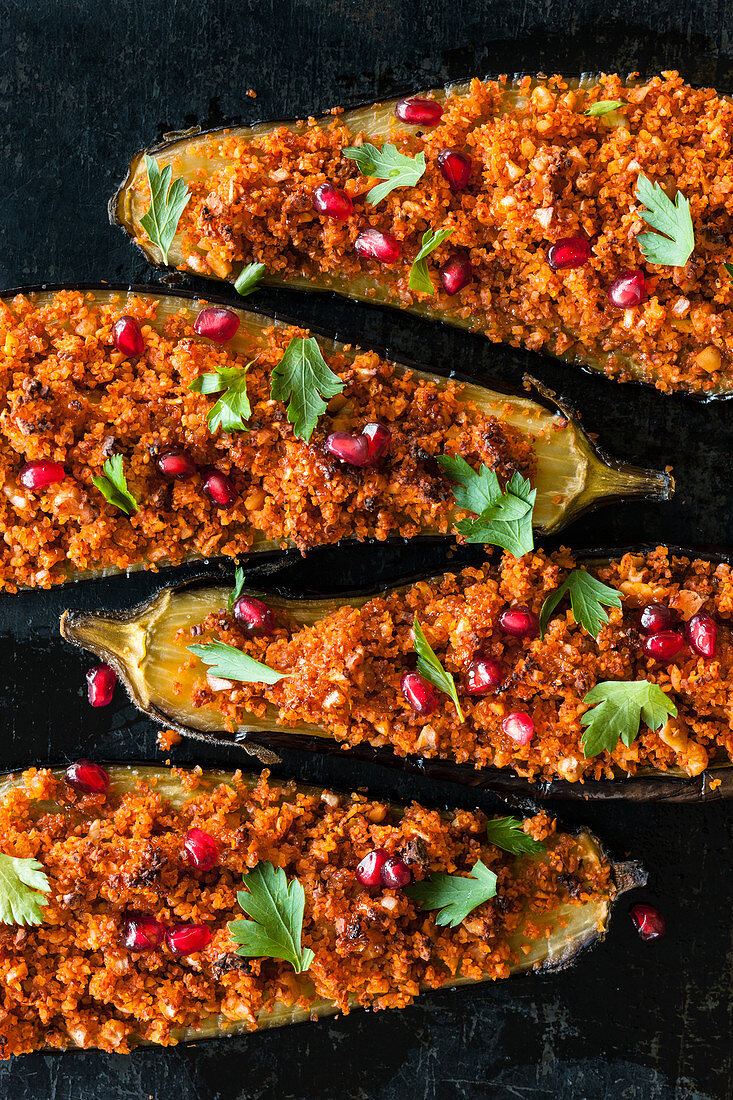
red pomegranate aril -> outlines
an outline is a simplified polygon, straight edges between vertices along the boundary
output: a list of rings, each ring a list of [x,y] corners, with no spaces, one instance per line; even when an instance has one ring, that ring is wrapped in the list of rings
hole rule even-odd
[[[165,925],[148,914],[129,914],[123,919],[122,930],[122,943],[129,951],[142,952],[154,949],[162,943],[165,935]]]
[[[212,836],[199,828],[193,827],[186,832],[184,840],[184,847],[188,861],[193,867],[203,871],[209,870],[219,863],[219,846]]]
[[[117,350],[127,357],[137,357],[143,354],[145,346],[142,331],[139,323],[136,318],[128,315],[122,315],[114,325],[112,331],[113,341]]]
[[[354,245],[355,251],[361,256],[379,261],[384,264],[391,265],[399,258],[401,249],[399,241],[391,234],[370,228],[362,231],[355,240]]]
[[[660,938],[665,934],[666,927],[664,917],[657,908],[648,904],[641,903],[633,906],[630,910],[630,915],[638,933],[642,940],[648,941]]]
[[[645,293],[645,280],[644,273],[639,270],[628,270],[619,275],[611,285],[608,291],[608,297],[612,305],[619,309],[626,309],[636,306],[643,300]]]
[[[232,311],[224,308],[208,307],[201,310],[196,317],[193,327],[196,334],[218,343],[225,343],[232,339],[238,330],[240,323],[239,317]]]
[[[416,672],[405,672],[401,679],[401,692],[413,711],[422,716],[426,716],[432,713],[438,706],[438,698],[431,684]]]
[[[161,474],[172,479],[183,481],[189,479],[196,471],[196,465],[191,457],[183,450],[172,450],[158,457],[156,464]]]
[[[312,196],[314,209],[321,215],[342,221],[348,219],[353,211],[353,204],[352,200],[345,190],[339,188],[326,181],[315,188]]]
[[[377,462],[388,450],[391,442],[392,434],[390,430],[385,426],[376,422],[371,422],[366,424],[362,432],[362,436],[367,438],[368,444],[368,459],[366,465],[371,465]]]
[[[437,163],[441,173],[453,191],[462,191],[467,185],[471,176],[472,162],[470,156],[456,149],[448,148],[440,151],[437,158]]]
[[[17,479],[24,488],[33,490],[43,488],[49,485],[64,480],[66,474],[63,466],[55,461],[47,460],[37,460],[25,464],[21,469]]]
[[[400,857],[391,856],[384,863],[381,870],[381,880],[383,885],[390,888],[398,889],[406,885],[411,881],[412,875],[408,867]]]
[[[86,677],[89,703],[95,707],[102,707],[111,704],[117,680],[117,674],[109,665],[103,663],[88,670]]]
[[[223,507],[231,505],[237,497],[237,492],[231,480],[226,475],[219,471],[212,471],[206,477],[203,483],[203,491],[212,502],[218,506]]]
[[[651,603],[642,607],[639,618],[639,627],[643,634],[650,635],[655,634],[668,629],[674,624],[676,616],[672,609],[661,603]]]
[[[645,656],[658,660],[672,660],[682,649],[684,645],[684,639],[682,634],[669,630],[664,630],[643,639],[642,648]]]
[[[448,259],[439,269],[439,276],[441,284],[447,295],[452,296],[456,294],[472,281],[473,275],[473,270],[468,257],[464,254],[456,254]]]
[[[481,695],[497,687],[503,681],[503,670],[498,661],[487,657],[477,656],[471,662],[465,675],[465,687],[469,694],[476,695]]]
[[[562,239],[549,247],[547,255],[548,262],[553,270],[568,269],[582,266],[589,260],[591,252],[589,241],[583,237],[569,237]]]
[[[416,96],[400,98],[395,107],[395,115],[401,121],[410,125],[433,126],[438,125],[443,113],[443,107],[435,100]]]
[[[233,614],[238,623],[252,635],[269,635],[273,633],[275,628],[274,612],[262,601],[254,597],[242,596],[235,601],[233,608]]]
[[[509,715],[502,721],[502,729],[505,734],[518,744],[524,745],[530,742],[534,734],[534,722],[530,715],[523,712],[517,712]]]
[[[349,465],[360,467],[367,465],[369,458],[369,440],[362,434],[356,435],[341,431],[329,434],[324,445],[325,451]]]
[[[501,613],[498,619],[498,624],[505,633],[518,638],[530,638],[539,635],[539,621],[536,615],[525,605],[513,605]]]
[[[355,876],[360,884],[369,888],[377,887],[382,883],[381,875],[382,869],[389,856],[388,852],[382,848],[377,848],[370,852],[361,860],[356,869]]]
[[[698,613],[690,619],[685,628],[685,636],[692,650],[702,657],[711,658],[715,656],[718,627],[714,620],[708,615],[704,613]]]
[[[81,793],[88,794],[102,794],[108,789],[110,782],[109,774],[99,765],[86,759],[80,759],[68,766],[65,773],[65,779],[68,785]]]
[[[196,924],[179,924],[168,929],[165,936],[166,944],[172,953],[178,955],[186,955],[203,950],[211,940],[211,932],[207,926]]]

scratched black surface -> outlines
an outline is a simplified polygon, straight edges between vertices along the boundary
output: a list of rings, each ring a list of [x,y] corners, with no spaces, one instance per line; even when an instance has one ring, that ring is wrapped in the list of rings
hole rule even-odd
[[[164,3],[157,0],[39,0],[34,4],[0,2],[0,208],[3,222],[0,285],[91,279],[155,282],[139,257],[106,222],[106,200],[125,169],[127,154],[175,127],[307,114],[486,72],[680,69],[690,80],[733,91],[733,13],[722,3],[591,0],[244,0]],[[608,940],[565,974],[428,997],[403,1013],[354,1013],[346,1018],[190,1047],[140,1051],[125,1059],[100,1055],[34,1056],[0,1065],[0,1095],[11,1100],[64,1100],[318,1098],[474,1097],[699,1098],[731,1096],[731,815],[726,805],[649,807],[563,805],[566,820],[587,820],[621,855],[632,851],[651,871],[646,898],[661,905],[667,919],[667,939],[649,946],[635,938],[623,898]],[[586,426],[610,450],[650,465],[674,463],[679,493],[672,504],[615,507],[574,525],[565,540],[578,547],[642,539],[724,545],[731,540],[731,406],[704,407],[598,379],[455,332],[327,298],[268,292],[253,300],[355,340],[436,364],[513,379],[525,365],[580,406]],[[57,620],[64,606],[130,605],[155,590],[156,577],[137,575],[55,592],[5,597],[0,601],[0,768],[73,758],[81,753],[119,759],[156,756],[154,728],[118,696],[111,708],[92,712],[82,696],[84,659],[58,639]],[[357,770],[345,757],[318,760],[290,752],[278,771],[342,787],[366,783],[383,795],[489,806],[491,797],[369,766]],[[326,577],[342,588],[442,562],[442,557],[404,549],[364,555],[319,554],[296,571],[302,583],[321,587]],[[183,744],[174,759],[241,763],[239,752],[205,752]]]

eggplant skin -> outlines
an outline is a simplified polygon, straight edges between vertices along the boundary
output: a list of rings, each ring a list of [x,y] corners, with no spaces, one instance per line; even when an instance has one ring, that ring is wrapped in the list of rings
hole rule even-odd
[[[134,190],[135,183],[145,174],[145,155],[153,155],[161,166],[175,162],[174,172],[192,177],[198,171],[214,171],[208,161],[194,151],[201,142],[214,145],[230,134],[251,140],[282,126],[297,133],[304,123],[293,120],[269,120],[205,129],[198,126],[165,135],[162,141],[133,153],[127,173],[108,202],[109,223],[122,229],[151,266],[161,270],[178,270],[225,283],[234,283],[245,263],[234,260],[231,273],[204,272],[183,256],[175,239],[169,251],[168,265],[164,264],[157,246],[146,240],[140,222],[144,210]],[[601,373],[613,380],[653,388],[664,393],[678,393],[703,403],[733,398],[733,377],[730,366],[719,372],[720,381],[710,385],[695,377],[688,381],[671,383],[658,375],[653,366],[622,346],[610,351],[585,347],[581,330],[566,330],[560,321],[543,346],[542,352],[590,373]],[[366,304],[388,306],[413,315],[498,339],[473,312],[462,316],[455,309],[447,310],[423,299],[406,306],[398,302],[383,278],[364,273],[351,282],[340,274],[315,272],[304,263],[301,272],[288,276],[264,273],[263,285],[312,292],[331,292]],[[351,107],[339,116],[339,121],[378,145],[391,138],[390,123],[394,121],[394,109],[401,96]],[[442,87],[410,91],[410,97],[429,95],[442,103],[448,96],[466,94],[471,82],[465,79]],[[605,82],[605,73],[585,74],[579,77],[563,77],[569,90],[586,90]],[[516,95],[518,80],[530,76],[532,90],[552,85],[545,74],[515,74],[505,87]],[[636,88],[648,82],[633,74],[622,78],[623,90]],[[331,113],[309,120],[308,124],[325,129],[334,121]],[[518,338],[510,340],[511,346],[537,348]],[[487,75],[481,78],[485,82],[507,79],[503,76]],[[729,97],[720,95],[721,101],[730,102]],[[404,123],[406,132],[416,129]],[[260,258],[254,250],[251,259]]]
[[[153,597],[127,610],[64,611],[60,621],[60,635],[75,647],[91,652],[114,667],[135,705],[155,723],[196,741],[224,746],[240,745],[244,751],[267,765],[280,762],[278,750],[294,750],[307,753],[344,754],[344,745],[331,738],[283,728],[241,725],[234,734],[217,728],[201,728],[181,720],[153,701],[139,663],[145,653],[146,624],[156,617],[160,603],[176,595],[222,585],[221,575],[204,574],[158,591]],[[733,798],[733,763],[725,757],[694,778],[680,772],[644,770],[632,777],[576,782],[561,780],[532,782],[504,768],[475,768],[436,758],[400,757],[388,749],[361,744],[347,749],[352,758],[467,786],[495,791],[512,804],[523,807],[527,798],[549,798],[566,801],[601,801],[698,803]],[[627,553],[648,553],[656,548],[653,544],[588,549],[577,560],[590,563],[620,557]],[[302,594],[278,583],[277,571],[267,571],[264,585],[251,590],[266,599],[274,594],[282,601],[303,600]],[[697,551],[671,544],[667,550],[675,556],[704,557],[713,562],[731,564],[731,556],[720,550]],[[384,586],[338,595],[338,604],[353,599],[365,599],[384,593]],[[398,588],[431,578],[422,571],[403,578]],[[309,593],[309,598],[318,599],[318,594]]]
[[[586,952],[605,939],[616,903],[623,894],[646,885],[648,875],[642,864],[634,860],[615,862],[602,842],[588,828],[566,829],[558,821],[558,831],[574,836],[583,849],[582,859],[610,866],[610,890],[583,906],[566,909],[561,927],[556,927],[549,937],[533,941],[538,948],[512,970],[511,978],[552,973],[570,968]],[[154,782],[156,793],[176,806],[191,795],[169,768],[143,762],[119,763],[100,761],[107,771],[117,793],[131,791],[141,782]],[[315,999],[307,1009],[288,1007],[277,1001],[259,1016],[256,1031],[332,1015],[338,1011],[332,1001]],[[178,1044],[253,1033],[246,1022],[224,1018],[220,1015],[208,1017],[199,1028],[180,1028],[171,1035]],[[196,791],[233,781],[233,773],[217,769],[199,770],[200,780]],[[420,990],[421,995],[474,985],[484,980],[460,978],[435,990]],[[23,782],[16,772],[0,776],[0,797]],[[323,788],[297,783],[297,792],[322,797]],[[539,812],[539,807],[526,800],[522,808],[523,817]],[[53,1054],[79,1053],[81,1048],[71,1046],[51,1049]],[[39,806],[39,813],[53,812],[53,805],[43,801]],[[244,785],[257,783],[257,774],[244,774]],[[392,812],[398,817],[403,807],[393,803]],[[57,779],[64,775],[64,768],[52,769]],[[151,1046],[150,1041],[138,1041],[135,1046]]]

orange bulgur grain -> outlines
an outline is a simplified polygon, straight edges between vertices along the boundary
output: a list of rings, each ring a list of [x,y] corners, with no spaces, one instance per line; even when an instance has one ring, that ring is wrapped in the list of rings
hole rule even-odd
[[[231,725],[239,721],[246,709],[264,718],[268,703],[277,707],[277,721],[285,727],[314,722],[347,746],[366,742],[398,753],[449,759],[458,763],[509,768],[530,779],[608,779],[619,771],[633,775],[639,767],[679,768],[698,775],[719,750],[733,759],[733,575],[729,565],[675,556],[662,547],[649,554],[631,554],[593,570],[604,582],[619,590],[624,607],[609,610],[609,622],[594,640],[575,622],[566,599],[552,615],[544,640],[510,638],[497,624],[498,615],[512,603],[528,604],[538,615],[545,598],[563,581],[576,562],[567,549],[548,555],[538,549],[518,560],[505,554],[500,567],[471,568],[373,599],[358,608],[346,605],[305,629],[289,623],[284,613],[276,612],[279,629],[272,638],[250,638],[226,610],[207,616],[203,634],[195,627],[196,643],[213,637],[237,646],[275,669],[292,674],[273,686],[239,682],[230,689],[214,691],[204,679],[194,687],[193,704],[217,708]],[[586,760],[581,744],[584,697],[600,680],[644,680],[655,682],[673,699],[680,717],[655,733],[644,726],[630,748],[620,742],[616,749]],[[687,647],[671,663],[660,663],[642,655],[637,609],[651,601],[667,602],[685,622],[702,608],[719,623],[717,651],[713,659],[700,658]],[[438,710],[424,718],[408,708],[400,688],[401,675],[414,661],[412,626],[415,613],[444,667],[454,675],[466,721],[461,724],[448,697],[440,693]],[[462,675],[478,651],[501,662],[506,678],[497,691],[478,698],[465,693]],[[532,715],[536,735],[521,747],[502,731],[502,718],[519,710]],[[179,631],[180,644],[192,641],[189,629]]]
[[[475,465],[484,461],[505,481],[516,468],[528,473],[534,468],[532,439],[461,398],[460,384],[439,390],[435,383],[396,373],[393,366],[372,352],[327,355],[330,367],[343,378],[350,411],[339,418],[338,429],[358,431],[372,419],[385,423],[394,433],[388,454],[377,466],[361,469],[340,464],[322,448],[338,412],[322,415],[308,444],[294,436],[283,406],[270,399],[270,373],[292,337],[306,333],[293,327],[267,330],[265,348],[253,345],[248,356],[194,336],[194,312],[184,308],[155,328],[157,300],[142,297],[103,305],[82,291],[61,291],[46,305],[36,306],[22,295],[0,305],[0,587],[13,591],[20,585],[50,586],[87,570],[178,563],[192,556],[235,556],[249,548],[258,532],[282,544],[292,542],[302,549],[348,537],[413,536],[425,526],[448,532],[453,496],[432,456],[443,451],[462,454]],[[226,367],[244,367],[250,358],[247,383],[252,412],[245,431],[211,434],[205,418],[215,400],[188,390],[188,384],[200,374]],[[213,466],[232,478],[239,496],[231,507],[219,509],[202,494],[201,477],[171,482],[158,473],[154,457],[173,447],[185,447],[201,472]],[[104,500],[91,481],[112,454],[122,455],[129,487],[142,506],[130,518]],[[122,312],[138,318],[147,348],[139,360],[125,358],[113,345],[111,329]],[[49,458],[65,466],[66,479],[39,491],[25,490],[16,479],[23,464]]]
[[[577,906],[613,897],[609,865],[584,858],[580,844],[543,813],[525,821],[525,830],[547,842],[547,859],[515,859],[486,842],[484,814],[463,810],[441,813],[413,803],[403,811],[359,794],[306,793],[269,783],[267,772],[248,784],[238,772],[229,783],[207,780],[199,770],[172,773],[188,795],[174,805],[149,779],[122,793],[116,768],[107,794],[81,797],[48,770],[29,769],[21,784],[0,796],[0,831],[4,853],[42,862],[52,890],[40,927],[0,927],[0,1055],[5,1057],[48,1047],[81,1046],[126,1053],[138,1040],[171,1045],[182,1028],[197,1028],[205,1018],[220,1013],[226,1021],[244,1020],[251,1029],[274,1002],[310,1009],[321,999],[332,999],[344,1013],[354,1004],[382,1008],[408,1005],[423,987],[438,988],[457,977],[506,978],[519,953],[507,941],[512,935],[541,938],[557,904]],[[243,918],[235,898],[244,872],[267,859],[299,879],[305,891],[303,942],[316,953],[305,984],[297,980],[289,964],[270,959],[241,959],[227,931],[228,921]],[[358,884],[353,872],[365,853],[379,845],[410,860],[415,880],[435,871],[468,872],[479,858],[498,875],[497,899],[480,905],[456,930],[437,926],[434,914],[419,911],[405,894],[391,890],[369,891]],[[120,943],[120,920],[127,911],[143,911],[166,923],[199,922],[212,930],[211,944],[202,951],[179,959],[163,948],[133,954]],[[220,844],[220,865],[208,872],[195,872],[183,857],[182,839],[191,825],[205,829]]]
[[[292,129],[277,124],[251,138],[224,131],[220,140],[205,136],[192,152],[202,164],[190,182],[193,197],[180,222],[183,266],[225,279],[240,262],[261,261],[273,277],[318,279],[371,277],[384,287],[392,304],[409,307],[423,302],[498,341],[598,363],[610,375],[624,381],[637,374],[666,392],[687,387],[704,393],[733,386],[733,285],[723,269],[733,225],[733,187],[729,170],[733,137],[733,103],[712,90],[691,88],[675,71],[631,86],[617,75],[604,75],[590,88],[576,88],[557,75],[532,92],[532,79],[472,81],[467,91],[448,95],[441,121],[434,127],[410,127],[393,120],[391,138],[407,155],[425,154],[428,168],[416,187],[399,188],[374,207],[365,201],[371,184],[341,152],[367,139],[338,114],[324,130],[311,121]],[[640,172],[662,185],[672,199],[679,190],[689,199],[695,230],[695,251],[684,268],[647,264],[635,237],[646,227],[635,191]],[[453,228],[453,235],[429,257],[434,270],[458,249],[468,252],[475,279],[452,299],[439,288],[430,297],[409,289],[409,270],[426,228]],[[357,234],[368,226],[392,233],[402,244],[401,258],[390,268],[358,256],[353,248]],[[546,261],[549,244],[575,234],[592,240],[592,260],[575,270],[553,271]],[[610,306],[607,291],[619,273],[641,267],[646,275],[646,296],[639,306],[621,311]],[[311,192],[326,180],[348,191],[354,212],[345,222],[322,217],[313,210]],[[465,191],[453,192],[436,165],[439,151],[457,147],[473,157],[471,181]],[[611,116],[590,117],[584,112],[594,101],[620,99],[624,106]],[[206,170],[205,161],[222,156],[227,164]],[[147,194],[144,175],[135,186]]]

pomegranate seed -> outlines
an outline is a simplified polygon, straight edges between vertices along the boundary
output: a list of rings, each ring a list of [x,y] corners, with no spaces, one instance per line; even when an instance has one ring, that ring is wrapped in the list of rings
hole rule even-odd
[[[325,182],[316,187],[312,196],[314,209],[320,214],[341,221],[348,219],[353,211],[353,202],[345,190],[338,188],[329,182]]]
[[[214,838],[204,831],[193,826],[186,833],[184,840],[184,847],[189,863],[199,870],[206,871],[214,867],[219,861],[219,847]]]
[[[230,478],[218,470],[214,470],[207,475],[203,483],[203,491],[212,502],[218,506],[223,507],[231,505],[236,499],[238,494]]]
[[[165,936],[166,945],[173,954],[180,955],[186,955],[203,950],[211,940],[211,932],[207,926],[196,924],[179,924],[167,930]]]
[[[465,686],[470,695],[482,695],[495,688],[503,681],[503,670],[498,661],[487,657],[477,656],[470,662],[465,678]]]
[[[685,635],[688,642],[693,651],[706,658],[714,658],[716,651],[717,625],[711,617],[704,613],[698,613],[690,619],[685,628]]]
[[[450,257],[439,269],[439,276],[442,287],[448,296],[453,296],[471,282],[473,278],[473,269],[466,253],[461,253]]]
[[[640,270],[629,270],[622,273],[611,285],[608,291],[608,298],[613,306],[620,309],[630,308],[636,306],[643,300],[645,293],[645,280],[644,273]]]
[[[399,258],[401,247],[399,242],[392,234],[371,228],[362,231],[355,240],[354,247],[357,254],[364,257],[374,259],[384,264],[391,265]]]
[[[159,921],[151,916],[140,913],[129,913],[123,918],[122,931],[122,943],[130,951],[141,952],[151,950],[159,946],[162,942],[165,935],[165,926]]]
[[[124,315],[118,319],[112,330],[113,341],[116,348],[126,357],[137,357],[143,354],[145,346],[142,331],[139,323],[135,317]]]
[[[384,886],[397,889],[406,885],[411,881],[412,875],[408,867],[400,857],[391,856],[384,863],[381,870],[381,880]]]
[[[651,905],[640,903],[630,908],[630,915],[639,935],[643,940],[648,941],[660,938],[665,934],[666,927],[664,918],[657,908]]]
[[[589,260],[591,251],[589,241],[583,237],[569,237],[562,239],[549,247],[547,255],[548,262],[553,270],[578,267],[583,265]]]
[[[43,488],[50,484],[62,481],[66,475],[62,464],[49,460],[40,460],[27,463],[21,468],[18,477],[20,484],[30,490]]]
[[[517,712],[509,715],[502,721],[502,729],[504,733],[517,743],[521,745],[525,745],[531,741],[534,734],[534,722],[530,715],[522,712]]]
[[[644,639],[642,649],[646,656],[658,660],[671,660],[681,651],[684,645],[684,639],[682,634],[669,630],[663,630]]]
[[[641,610],[639,618],[640,631],[647,635],[655,634],[668,629],[672,626],[676,618],[675,613],[672,609],[661,603],[651,603],[644,606]]]
[[[158,457],[156,464],[162,475],[173,479],[183,481],[189,479],[196,471],[196,465],[188,453],[182,450],[173,450]]]
[[[412,709],[421,716],[426,716],[432,713],[438,706],[438,698],[431,684],[419,674],[412,672],[405,672],[401,679],[401,687],[402,693]]]
[[[392,432],[385,426],[376,422],[371,422],[366,424],[362,432],[362,436],[367,438],[369,448],[368,459],[366,465],[374,465],[387,451],[391,442]]]
[[[361,434],[355,435],[341,431],[329,434],[324,445],[325,451],[349,465],[360,467],[367,465],[369,458],[369,441],[367,437]]]
[[[443,114],[443,107],[434,100],[416,96],[400,98],[395,107],[395,115],[401,121],[410,125],[434,126],[438,124]]]
[[[240,596],[234,604],[233,613],[238,623],[253,635],[269,635],[274,632],[275,624],[273,611],[262,601],[254,597]]]
[[[472,160],[468,155],[456,149],[448,148],[440,151],[437,158],[437,162],[439,169],[453,191],[461,191],[466,187],[469,181],[472,169]]]
[[[117,674],[109,665],[104,663],[89,669],[86,675],[89,703],[95,707],[101,707],[109,705],[112,701],[114,691],[117,681]]]
[[[67,766],[65,774],[65,779],[69,786],[84,794],[102,794],[109,788],[110,778],[107,772],[99,765],[86,759],[81,759]]]
[[[521,638],[530,638],[539,635],[539,621],[536,615],[525,605],[512,605],[512,606],[501,613],[498,619],[499,627],[507,634]]]
[[[206,307],[199,312],[194,323],[193,327],[196,334],[218,343],[226,343],[234,337],[240,325],[239,317],[232,311],[224,308]]]
[[[387,851],[381,847],[370,852],[361,860],[356,869],[355,875],[359,883],[364,886],[372,888],[380,885],[382,880],[381,877],[382,868],[389,857]]]

